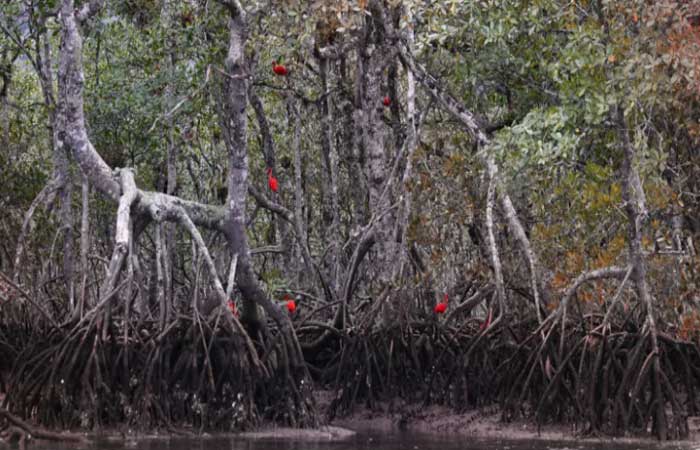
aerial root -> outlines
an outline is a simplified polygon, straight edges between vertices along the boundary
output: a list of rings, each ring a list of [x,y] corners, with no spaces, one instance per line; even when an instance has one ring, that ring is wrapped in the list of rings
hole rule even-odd
[[[620,330],[610,331],[604,328],[601,333],[583,330],[578,326],[566,329],[565,347],[562,360],[552,338],[558,328],[556,320],[540,334],[533,331],[529,346],[521,346],[516,356],[512,357],[498,370],[505,376],[505,385],[511,384],[511,388],[502,403],[505,419],[511,419],[532,406],[538,425],[550,422],[580,422],[584,417],[587,432],[601,432],[618,435],[634,432],[651,433],[661,439],[680,439],[688,436],[687,415],[696,405],[686,407],[682,399],[695,398],[691,387],[700,381],[699,374],[689,369],[700,361],[696,353],[692,358],[670,357],[674,352],[682,354],[678,347],[692,344],[675,342],[668,338],[660,340],[657,353],[651,350],[651,335],[648,329],[641,334]]]
[[[63,442],[74,442],[83,443],[88,441],[83,435],[72,433],[60,433],[48,431],[30,425],[15,415],[4,409],[0,409],[0,418],[5,420],[9,425],[0,433],[0,437],[8,442],[18,440],[22,449],[27,440],[31,438],[36,439]]]

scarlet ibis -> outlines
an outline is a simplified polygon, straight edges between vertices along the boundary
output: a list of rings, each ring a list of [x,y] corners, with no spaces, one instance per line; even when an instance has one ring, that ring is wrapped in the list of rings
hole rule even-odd
[[[272,174],[272,170],[271,168],[267,168],[268,180],[268,184],[270,189],[274,192],[278,192],[278,181],[276,177]]]
[[[442,314],[446,311],[447,307],[447,303],[443,302],[441,302],[437,304],[434,309],[434,312],[438,314]]]
[[[277,62],[273,61],[272,65],[272,69],[275,74],[279,76],[285,76],[289,73],[285,66],[281,64],[277,64]]]
[[[228,305],[229,309],[234,316],[238,316],[238,312],[236,308],[235,303],[231,300],[229,300]]]
[[[386,107],[390,106],[391,102],[391,100],[389,96],[385,96],[383,99],[383,105]]]
[[[438,314],[442,314],[446,311],[448,304],[449,298],[447,293],[445,293],[443,299],[443,301],[437,304],[434,309],[434,312]]]
[[[296,305],[295,301],[291,300],[288,300],[286,304],[287,308],[290,313],[294,313],[296,309]]]

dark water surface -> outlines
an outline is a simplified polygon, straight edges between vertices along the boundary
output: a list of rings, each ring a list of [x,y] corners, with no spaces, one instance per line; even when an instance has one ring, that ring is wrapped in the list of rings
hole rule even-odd
[[[612,449],[617,450],[700,450],[700,443],[688,442],[664,444],[651,441],[640,444],[607,440],[579,442],[572,441],[518,440],[478,439],[463,436],[408,433],[362,433],[348,440],[340,442],[306,442],[283,440],[245,440],[233,437],[210,437],[198,439],[186,438],[147,438],[123,441],[106,440],[87,445],[61,444],[46,442],[33,442],[28,448],[40,450],[198,450],[373,450],[600,450]]]

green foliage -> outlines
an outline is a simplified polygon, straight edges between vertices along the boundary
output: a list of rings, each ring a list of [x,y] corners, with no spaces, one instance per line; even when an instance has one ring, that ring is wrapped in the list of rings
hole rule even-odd
[[[490,146],[479,151],[495,154],[505,186],[525,219],[546,268],[555,273],[558,260],[570,258],[567,278],[583,268],[617,261],[624,227],[620,181],[621,140],[610,110],[621,105],[627,121],[624,125],[639,156],[635,162],[647,189],[650,215],[665,215],[680,202],[698,208],[693,186],[679,185],[695,177],[692,167],[700,162],[693,152],[700,135],[698,115],[697,29],[687,21],[688,6],[673,7],[675,2],[526,0],[420,1],[387,2],[392,7],[403,5],[394,19],[401,32],[413,31],[415,54],[451,93],[495,129]],[[215,3],[171,2],[166,15],[159,0],[120,0],[109,4],[107,11],[84,27],[85,103],[91,139],[110,167],[135,166],[140,187],[164,190],[166,151],[171,144],[178,149],[178,195],[212,203],[220,202],[227,161],[218,122],[218,95],[228,37],[226,13]],[[250,84],[262,101],[274,143],[281,191],[276,200],[290,208],[294,133],[289,105],[294,99],[302,114],[303,175],[310,246],[315,257],[324,253],[324,222],[320,213],[325,163],[317,148],[321,129],[318,102],[324,95],[313,49],[336,44],[358,35],[370,19],[367,0],[305,1],[247,2],[253,14],[246,51],[251,64]],[[463,255],[478,253],[467,228],[477,225],[483,210],[483,172],[469,137],[437,110],[428,109],[414,160],[415,176],[403,187],[414,195],[414,212],[408,232],[410,242],[418,244],[433,264],[431,275],[461,272],[475,265]],[[25,208],[50,174],[50,137],[45,127],[48,115],[32,66],[25,60],[15,64],[10,97],[16,105],[9,119],[10,153],[2,155],[4,185],[18,209]],[[352,141],[352,115],[355,105],[355,53],[349,52],[343,60],[330,60],[329,95],[334,121],[332,138],[341,157],[338,174],[344,239],[351,237],[355,160],[364,157]],[[265,164],[259,126],[253,111],[249,110],[249,181],[265,190]],[[280,230],[270,214],[257,213],[248,228],[253,246],[270,245]],[[57,45],[57,22],[48,14],[55,2],[39,2],[35,35],[47,29],[51,45]],[[265,267],[261,276],[273,290],[285,285],[284,269]],[[400,127],[405,124],[405,69],[397,63]],[[272,61],[283,62],[291,74],[281,79],[270,71]],[[17,1],[2,5],[4,17],[17,17],[21,11]],[[419,109],[432,107],[424,93],[418,93]],[[661,220],[654,231],[667,235],[669,226]],[[3,35],[2,46],[11,48],[13,41]]]

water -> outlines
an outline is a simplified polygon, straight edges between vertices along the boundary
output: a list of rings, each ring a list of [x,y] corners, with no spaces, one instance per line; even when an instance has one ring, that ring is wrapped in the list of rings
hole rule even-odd
[[[422,433],[362,433],[344,442],[306,442],[282,440],[245,440],[233,437],[212,437],[199,439],[185,438],[146,438],[138,440],[121,441],[107,440],[84,445],[44,442],[33,442],[28,448],[42,450],[270,450],[497,450],[700,450],[700,443],[688,442],[665,444],[651,441],[643,444],[611,441],[589,441],[583,442],[567,441],[476,439],[468,436],[423,434]]]

